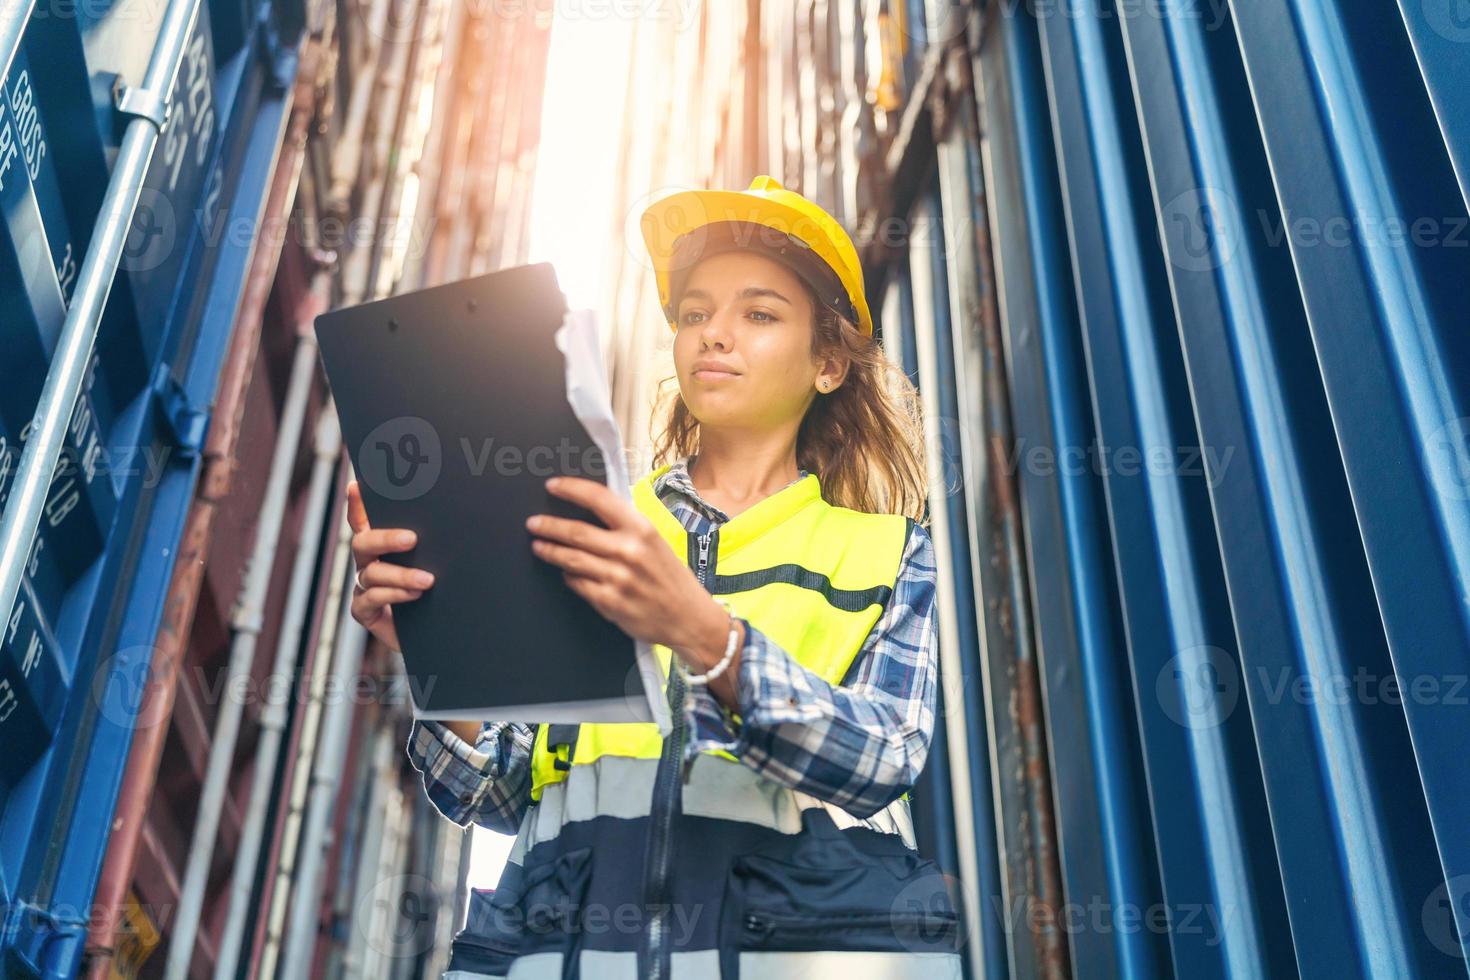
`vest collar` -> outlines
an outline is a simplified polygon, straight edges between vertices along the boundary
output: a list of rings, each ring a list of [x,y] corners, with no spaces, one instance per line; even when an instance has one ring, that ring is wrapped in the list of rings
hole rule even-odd
[[[737,514],[718,526],[718,553],[726,555],[778,526],[799,511],[821,497],[820,480],[814,471],[806,475]],[[689,533],[651,489],[655,482],[672,466],[671,462],[662,465],[644,476],[634,488],[635,500],[654,522],[665,538],[682,541]]]

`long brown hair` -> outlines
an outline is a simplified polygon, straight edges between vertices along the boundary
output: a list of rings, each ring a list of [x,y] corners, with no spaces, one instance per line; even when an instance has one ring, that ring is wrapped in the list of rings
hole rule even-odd
[[[865,512],[904,514],[927,526],[928,475],[924,454],[922,409],[917,390],[902,369],[887,357],[879,341],[859,331],[856,327],[806,289],[815,310],[812,349],[814,357],[840,353],[850,364],[843,382],[835,391],[816,396],[799,426],[796,451],[798,466],[818,475],[823,497],[831,504]],[[685,404],[675,375],[661,380],[651,428],[655,467],[698,452],[700,424]]]

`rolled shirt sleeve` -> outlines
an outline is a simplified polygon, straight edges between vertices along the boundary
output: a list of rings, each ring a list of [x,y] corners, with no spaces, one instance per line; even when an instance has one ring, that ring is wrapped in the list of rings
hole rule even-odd
[[[411,762],[422,775],[425,791],[432,804],[448,819],[460,826],[474,824],[511,835],[518,831],[521,819],[530,803],[531,777],[531,751],[537,726],[513,722],[484,722],[473,746],[436,719],[414,719],[406,749]]]

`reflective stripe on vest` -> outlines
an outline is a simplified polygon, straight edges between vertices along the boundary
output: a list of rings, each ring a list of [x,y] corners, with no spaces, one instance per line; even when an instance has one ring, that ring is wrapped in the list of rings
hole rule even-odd
[[[744,952],[739,955],[740,980],[791,980],[795,978],[831,978],[835,980],[961,980],[963,966],[957,954],[831,951],[806,951],[802,952]],[[638,980],[636,954],[583,949],[580,955],[581,976],[607,980]],[[566,975],[560,951],[529,955],[517,960],[505,980],[561,980]],[[673,953],[673,976],[677,978],[711,978],[720,976],[717,950]],[[459,972],[445,974],[443,980],[493,980],[502,975]]]
[[[764,778],[744,764],[703,753],[688,763],[681,808],[682,815],[751,824],[787,835],[802,831],[802,811],[812,808],[824,809],[838,829],[858,827],[896,836],[911,850],[916,846],[908,802],[901,797],[868,818],[859,818],[836,806],[805,793],[794,791]],[[566,780],[546,786],[539,805],[528,810],[518,846],[528,849],[557,837],[566,824],[603,817],[632,820],[649,817],[658,761],[605,755],[593,762],[575,766]]]
[[[831,505],[822,499],[817,474],[810,474],[755,504],[719,526],[709,563],[715,572],[706,586],[800,663],[834,685],[840,683],[890,599],[913,520],[903,515],[871,514]],[[563,745],[554,751],[548,747],[548,725],[539,725],[532,756],[532,800],[541,800],[545,786],[566,780],[570,767],[590,764],[605,756],[657,760],[663,743],[653,723],[585,724],[579,726],[574,754]],[[644,476],[632,489],[633,502],[654,524],[664,541],[693,566],[695,539],[657,496],[652,485],[671,465],[667,463]],[[672,654],[667,645],[652,646],[666,680]],[[724,750],[710,749],[705,753],[735,759]]]

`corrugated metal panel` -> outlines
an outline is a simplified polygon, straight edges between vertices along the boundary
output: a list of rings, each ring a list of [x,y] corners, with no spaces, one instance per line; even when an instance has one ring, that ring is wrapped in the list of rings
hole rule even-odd
[[[137,863],[134,882],[161,909],[179,903],[184,910],[163,928],[169,977],[195,973],[266,975],[432,976],[445,962],[465,837],[428,807],[401,750],[410,720],[399,665],[347,616],[345,497],[333,411],[313,371],[307,418],[292,408],[303,356],[314,366],[315,350],[303,336],[311,319],[327,302],[357,302],[450,273],[434,243],[465,242],[455,261],[467,266],[524,261],[524,196],[538,130],[524,107],[537,104],[547,32],[531,18],[500,18],[451,4],[375,0],[326,18],[312,30],[314,68],[298,77],[298,90],[338,96],[311,104],[286,136],[306,165],[298,188],[290,172],[276,176],[291,193],[278,202],[304,234],[287,242],[271,283],[268,264],[253,307],[243,309],[226,375],[247,384],[236,444],[217,446],[216,500],[196,500],[208,569],[202,584],[174,576],[178,602],[198,608],[173,626],[187,641],[168,745],[128,771],[177,775],[160,781],[139,829],[152,865]],[[312,464],[310,481],[291,481],[276,542],[258,537],[279,477],[277,456],[288,439]],[[280,699],[227,712],[203,678],[232,678]],[[244,572],[274,561],[267,592],[253,595]],[[208,811],[195,803],[222,779],[231,790]],[[485,100],[483,64],[493,64],[499,99]],[[494,45],[517,53],[511,64],[486,57]],[[347,688],[378,694],[343,705]],[[323,474],[324,453],[337,463]]]
[[[1410,27],[1391,6],[1267,3],[1143,12],[1107,4],[986,20],[980,64],[1008,352],[1038,621],[1045,655],[1068,908],[1100,898],[1113,926],[1124,908],[1161,908],[1175,975],[1463,976],[1463,916],[1465,783],[1457,766],[1470,740],[1470,714],[1453,703],[1469,662],[1466,592],[1465,442],[1468,239],[1452,126],[1437,125],[1434,44],[1412,48]],[[1148,977],[1168,970],[1142,937],[1084,927],[1071,936],[1081,973]],[[1092,731],[1085,741],[1060,740],[1081,712]],[[1115,672],[1125,652],[1132,692]],[[1157,849],[1158,895],[1146,859]],[[1426,3],[1419,20],[1448,16]]]
[[[1118,653],[1126,644],[1106,526],[1106,507],[1099,475],[1086,466],[1052,467],[1050,473],[1020,480],[1035,626],[1043,665],[1063,881],[1068,903],[1084,895],[1101,895],[1111,918],[1124,908],[1141,913],[1161,900],[1157,856],[1148,817],[1145,778],[1139,766],[1139,737],[1128,663]],[[1034,23],[1020,19],[990,33],[981,63],[986,129],[992,136],[987,155],[986,177],[994,221],[997,291],[1005,336],[1015,440],[1007,458],[1049,447],[1090,445],[1094,428],[1079,334],[1023,327],[1075,314],[1069,284],[1056,282],[1057,260],[1068,249],[1065,237],[1016,234],[1032,223],[1057,220],[1060,199],[1019,186],[1020,162],[1054,161],[1044,108]],[[1168,975],[1168,941],[1163,930],[1139,928],[1073,930],[1068,933],[1074,962],[1090,964],[1101,975]],[[999,129],[993,113],[1014,101],[1017,122],[1009,131]]]
[[[67,375],[62,326],[85,281],[101,316],[35,535],[21,531],[5,563],[19,572],[0,657],[0,807],[0,972],[7,976],[203,975],[315,974],[329,968],[362,977],[436,976],[446,962],[465,838],[424,801],[401,750],[409,719],[398,663],[346,616],[344,469],[328,399],[305,334],[324,302],[374,296],[454,276],[449,257],[471,269],[523,262],[548,21],[433,0],[354,0],[342,4],[175,0],[170,5],[8,10],[0,20],[6,98],[0,100],[0,195],[8,233],[0,238],[0,497],[8,527],[18,527],[15,488],[35,482],[17,467],[45,381]],[[127,119],[158,114],[168,105],[167,123],[135,185],[116,178],[133,153],[121,139]],[[100,261],[105,193],[138,197],[122,206],[116,276]],[[157,47],[179,57],[166,102],[138,89]],[[382,698],[342,711],[331,682],[378,684]],[[343,769],[324,771],[318,741],[349,739]]]
[[[70,976],[80,957],[89,908],[109,827],[106,818],[136,720],[130,706],[148,656],[137,632],[157,629],[160,591],[149,566],[176,545],[180,510],[168,502],[194,479],[226,322],[204,315],[210,302],[232,302],[230,269],[239,251],[202,248],[202,236],[221,205],[255,187],[232,157],[261,123],[255,93],[270,80],[269,65],[258,59],[219,60],[242,46],[240,9],[186,4],[131,6],[123,15],[106,5],[69,8],[13,6],[0,17],[0,57],[6,88],[0,115],[0,151],[6,234],[0,237],[0,328],[5,354],[0,378],[6,527],[6,568],[20,570],[16,604],[7,605],[6,656],[34,704],[29,717],[2,708],[8,769],[0,789],[0,901],[4,908],[3,950],[8,975]],[[111,178],[135,165],[123,124],[154,111],[151,94],[168,96],[169,125],[126,193],[137,195],[137,210],[99,219]],[[58,460],[33,534],[17,518],[28,477],[20,455],[55,418],[65,423]],[[32,421],[50,368],[66,362],[78,394],[54,415]],[[157,94],[144,87],[156,49],[177,54],[177,68]],[[79,358],[68,345],[80,334],[88,336]],[[111,228],[131,235],[103,242]],[[275,17],[253,27],[281,26]]]
[[[819,200],[859,236],[886,347],[920,384],[930,418],[934,526],[945,557],[945,726],[914,807],[926,847],[957,874],[971,914],[970,967],[976,976],[1463,976],[1470,917],[1464,762],[1470,740],[1470,479],[1470,231],[1467,227],[1466,27],[1451,0],[1371,5],[1282,0],[1234,4],[853,2],[744,5],[761,30],[758,46],[701,8],[699,30],[641,40],[654,71],[638,92],[699,92],[699,120],[665,109],[663,135],[700,153],[627,166],[621,218],[675,184],[739,187],[764,171]],[[647,272],[620,226],[613,363],[626,430],[641,438],[665,335]],[[754,101],[758,139],[714,145],[697,126]],[[692,48],[721,72],[713,83],[681,61]]]

